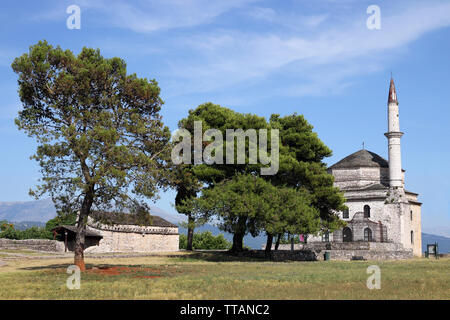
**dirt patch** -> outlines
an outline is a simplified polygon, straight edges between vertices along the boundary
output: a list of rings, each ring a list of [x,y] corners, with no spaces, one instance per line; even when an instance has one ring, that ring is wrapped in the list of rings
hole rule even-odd
[[[91,269],[89,269],[85,272],[92,274],[104,275],[108,276],[112,276],[129,275],[134,277],[132,278],[146,278],[150,279],[157,278],[170,275],[170,270],[163,270],[154,268],[142,267],[118,266],[113,266],[111,267],[94,267]]]

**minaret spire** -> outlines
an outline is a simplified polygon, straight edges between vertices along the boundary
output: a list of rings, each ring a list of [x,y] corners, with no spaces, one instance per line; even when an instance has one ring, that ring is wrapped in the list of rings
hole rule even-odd
[[[394,85],[394,80],[391,76],[390,84],[388,100],[388,104],[393,103],[399,104],[398,103],[396,91],[395,84]]]
[[[389,90],[388,103],[388,131],[385,135],[388,139],[389,167],[389,171],[390,187],[398,188],[398,187],[402,188],[403,186],[401,158],[401,146],[400,141],[403,134],[400,130],[399,121],[399,105],[395,86],[393,78],[391,77]]]

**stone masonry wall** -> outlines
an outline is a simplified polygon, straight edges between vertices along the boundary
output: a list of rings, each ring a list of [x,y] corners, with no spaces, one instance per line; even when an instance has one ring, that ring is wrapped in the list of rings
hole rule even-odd
[[[280,245],[278,251],[273,251],[273,260],[284,260],[311,261],[324,260],[325,252],[330,252],[330,260],[351,260],[357,258],[362,258],[366,260],[397,260],[414,258],[412,250],[405,250],[401,244],[397,243],[358,242],[342,243],[316,242],[318,243],[298,244],[294,244],[294,251],[290,251],[291,245],[289,244]],[[263,250],[259,255],[263,255]]]
[[[422,249],[421,216],[421,205],[411,204],[410,207],[410,211],[412,211],[412,221],[411,218],[411,214],[407,215],[406,218],[407,219],[409,223],[409,227],[413,232],[413,245],[412,245],[414,253],[417,257],[422,255]]]
[[[86,248],[86,252],[100,253],[109,252],[170,252],[179,250],[179,237],[177,228],[173,228],[176,232],[167,234],[157,233],[148,233],[126,232],[102,230],[91,228],[102,235],[103,237],[97,246],[93,246]]]
[[[296,251],[284,250],[272,251],[272,260],[277,261],[284,261],[288,260],[297,261],[324,261],[325,252],[330,252],[330,260],[338,260],[343,261],[364,259],[365,260],[394,260],[409,259],[413,257],[412,251],[392,251],[360,250],[313,250],[305,249],[303,250],[294,250]],[[241,253],[248,257],[265,259],[265,253],[262,249]]]
[[[401,244],[397,243],[391,243],[369,242],[312,242],[314,243],[300,244],[294,244],[294,250],[351,250],[368,250],[379,251],[383,250],[388,251],[403,251],[405,250]],[[291,245],[289,244],[279,244],[279,250],[291,250]],[[265,245],[263,245],[261,249],[265,249]],[[274,246],[271,248],[274,249]]]
[[[335,169],[331,170],[331,172],[335,178],[335,185],[342,189],[360,187],[365,187],[373,184],[382,183],[387,185],[389,181],[388,170],[387,168],[359,168],[339,169]]]
[[[36,239],[20,240],[0,239],[0,249],[14,249],[31,250],[53,252],[64,252],[64,243],[59,241],[54,240]]]

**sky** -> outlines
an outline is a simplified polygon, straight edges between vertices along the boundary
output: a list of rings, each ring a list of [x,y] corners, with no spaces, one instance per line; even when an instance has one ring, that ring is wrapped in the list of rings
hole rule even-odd
[[[205,102],[212,102],[237,111],[268,117],[274,113],[286,115],[296,112],[305,116],[324,143],[333,150],[333,156],[325,160],[330,165],[361,148],[364,141],[365,148],[387,158],[387,139],[383,136],[387,129],[387,98],[391,72],[395,80],[400,107],[400,127],[405,134],[402,139],[402,165],[406,172],[406,189],[419,193],[422,206],[422,224],[425,231],[447,230],[450,235],[450,105],[450,1],[426,0],[370,0],[288,0],[284,1],[232,0],[223,1],[205,0],[122,1],[114,0],[79,1],[2,1],[0,5],[0,151],[0,201],[22,201],[33,200],[27,193],[40,177],[38,164],[30,158],[36,148],[35,142],[15,126],[14,119],[21,107],[17,92],[17,75],[10,69],[13,59],[28,51],[29,46],[45,39],[53,45],[78,53],[83,46],[99,48],[104,57],[122,57],[127,63],[127,71],[140,77],[158,80],[164,102],[161,113],[164,122],[173,131],[188,111]],[[67,20],[72,13],[65,12],[70,5],[77,5],[81,11],[80,29],[68,29]],[[175,192],[160,193],[156,206],[172,213]],[[367,21],[372,16],[371,5],[377,5],[380,10],[379,29],[368,28]]]

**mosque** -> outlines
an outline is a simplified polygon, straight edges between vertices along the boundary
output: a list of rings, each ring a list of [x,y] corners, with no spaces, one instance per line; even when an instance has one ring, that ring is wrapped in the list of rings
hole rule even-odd
[[[415,256],[421,256],[421,204],[418,200],[418,194],[405,189],[405,172],[402,168],[401,159],[401,139],[404,133],[400,131],[399,118],[399,105],[394,81],[391,77],[387,107],[388,111],[388,129],[385,135],[388,141],[388,161],[374,152],[363,149],[351,154],[328,168],[329,173],[335,177],[335,185],[343,191],[348,209],[338,213],[341,219],[348,223],[343,229],[317,236],[308,237],[309,242],[313,246],[323,242],[328,243],[328,249],[362,249],[357,246],[365,245],[367,253],[371,250],[379,253],[388,252],[404,257],[408,256],[408,252]]]

